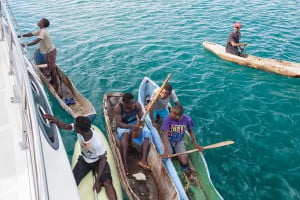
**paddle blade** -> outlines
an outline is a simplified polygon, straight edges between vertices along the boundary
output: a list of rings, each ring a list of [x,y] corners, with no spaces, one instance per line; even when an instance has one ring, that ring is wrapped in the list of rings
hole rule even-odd
[[[224,146],[233,144],[235,142],[231,141],[225,141],[223,142],[222,142],[206,146],[203,147],[203,149],[209,149],[216,148]]]

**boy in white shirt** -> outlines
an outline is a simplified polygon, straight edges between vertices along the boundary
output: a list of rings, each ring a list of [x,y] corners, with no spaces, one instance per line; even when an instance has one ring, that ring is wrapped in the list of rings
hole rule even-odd
[[[80,144],[81,152],[82,156],[79,156],[78,161],[74,167],[73,172],[77,184],[78,186],[82,179],[90,170],[94,170],[97,174],[95,182],[93,188],[98,192],[100,192],[102,184],[105,188],[106,194],[110,200],[115,200],[117,199],[115,190],[112,183],[112,179],[110,170],[109,165],[107,161],[106,154],[104,147],[103,142],[99,134],[98,134],[91,129],[91,122],[88,117],[80,116],[75,119],[74,124],[67,124],[63,122],[51,115],[45,113],[44,118],[49,120],[52,123],[54,123],[60,128],[68,130],[74,130],[77,134],[78,140]]]

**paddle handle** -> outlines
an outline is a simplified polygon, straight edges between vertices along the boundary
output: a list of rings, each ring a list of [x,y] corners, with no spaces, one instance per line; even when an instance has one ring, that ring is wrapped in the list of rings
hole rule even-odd
[[[232,144],[235,142],[232,141],[226,141],[222,142],[206,146],[203,147],[203,150],[208,149],[216,148]],[[177,156],[191,153],[199,151],[199,149],[192,149],[194,150],[189,150],[187,151],[174,154],[168,156],[168,158],[176,157]]]
[[[151,102],[148,106],[147,109],[140,120],[136,126],[140,129],[137,131],[132,131],[132,135],[131,133],[132,138],[138,137],[138,136],[141,131],[143,127],[142,124],[144,121],[147,115],[153,107],[159,96],[162,91],[167,84],[170,78],[171,78],[171,74],[168,74],[167,78],[164,81],[162,85]]]

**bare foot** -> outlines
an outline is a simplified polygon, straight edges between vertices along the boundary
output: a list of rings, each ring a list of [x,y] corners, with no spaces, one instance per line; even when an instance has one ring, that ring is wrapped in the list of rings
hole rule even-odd
[[[138,165],[145,170],[151,170],[151,168],[146,162],[140,161],[139,160]]]

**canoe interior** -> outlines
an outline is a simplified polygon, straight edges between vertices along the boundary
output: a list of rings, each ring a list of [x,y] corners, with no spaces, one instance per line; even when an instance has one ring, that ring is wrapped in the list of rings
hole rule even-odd
[[[208,168],[205,160],[202,154],[198,152],[193,152],[195,153],[188,154],[190,163],[193,173],[187,174],[185,175],[190,175],[189,179],[191,183],[191,187],[190,189],[195,196],[195,199],[200,199],[201,196],[206,198],[203,199],[222,199],[220,195],[215,188],[211,181],[209,174]],[[185,138],[186,146],[187,150],[194,149],[194,146],[192,141],[188,133],[185,136]],[[193,176],[194,171],[198,176]],[[196,188],[201,189],[201,194],[198,189]]]
[[[49,83],[50,77],[45,75],[45,74],[49,74],[48,69],[46,68],[41,68],[37,69],[38,72],[42,80],[54,97],[56,98],[58,102],[62,107],[64,109],[74,118],[78,116],[85,116],[89,117],[92,122],[94,120],[96,116],[96,112],[93,106],[86,98],[82,96],[68,77],[63,73],[59,67],[57,65],[57,69],[59,77],[59,89],[58,93],[54,90],[53,86]],[[75,102],[74,104],[68,105],[63,100],[67,98],[73,98]]]
[[[118,104],[121,100],[123,93],[115,93],[113,94],[106,94],[103,101],[104,105],[104,112],[106,123],[107,131],[109,138],[118,167],[120,171],[121,178],[123,187],[129,199],[179,199],[179,195],[175,187],[170,178],[168,173],[163,164],[161,159],[158,154],[153,144],[150,145],[150,150],[148,156],[148,162],[151,168],[151,171],[144,170],[140,168],[137,164],[141,157],[141,151],[140,147],[134,144],[135,143],[130,144],[128,149],[127,158],[129,174],[128,176],[125,175],[125,171],[123,165],[120,152],[120,146],[119,141],[117,137],[116,127],[116,123],[113,110],[113,107]],[[138,181],[133,175],[138,173],[143,173],[146,177],[146,181]]]

